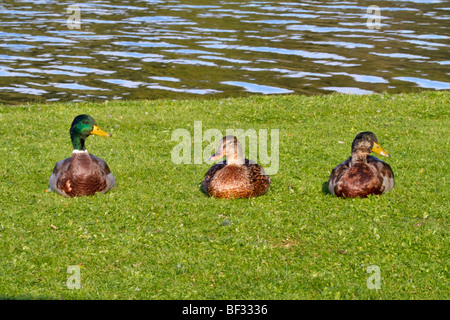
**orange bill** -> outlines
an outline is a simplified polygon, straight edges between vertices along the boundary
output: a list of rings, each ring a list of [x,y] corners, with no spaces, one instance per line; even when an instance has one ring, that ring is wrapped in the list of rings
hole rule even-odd
[[[99,128],[96,124],[95,126],[94,124],[93,129],[90,133],[96,135],[104,137],[111,137],[111,134],[108,133]]]
[[[224,154],[220,153],[219,154],[215,154],[210,157],[209,160],[209,161],[216,160],[224,156]]]

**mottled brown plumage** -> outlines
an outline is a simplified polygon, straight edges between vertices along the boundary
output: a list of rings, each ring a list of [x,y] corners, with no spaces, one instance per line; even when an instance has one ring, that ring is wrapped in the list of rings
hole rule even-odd
[[[258,164],[250,160],[242,158],[242,149],[236,137],[232,136],[225,136],[222,140],[216,153],[210,159],[214,160],[224,156],[228,157],[225,162],[220,162],[211,167],[206,174],[202,184],[202,190],[210,196],[218,198],[247,198],[260,196],[267,192],[270,185],[270,177],[265,173],[263,168]]]
[[[379,195],[391,190],[394,186],[394,175],[390,166],[386,163],[373,156],[369,156],[370,151],[376,152],[382,155],[390,157],[391,156],[379,146],[376,136],[370,132],[362,132],[357,135],[352,145],[352,156],[347,160],[338,165],[333,169],[328,182],[329,191],[333,194],[339,197],[352,198],[359,197],[364,198],[370,195]]]

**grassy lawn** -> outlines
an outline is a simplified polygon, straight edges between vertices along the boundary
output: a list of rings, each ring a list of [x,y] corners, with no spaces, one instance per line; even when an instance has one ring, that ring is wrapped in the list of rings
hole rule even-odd
[[[449,299],[449,191],[449,116],[450,92],[424,92],[415,94],[395,95],[259,96],[231,99],[174,101],[170,100],[34,105],[19,107],[0,107],[0,298],[7,299]],[[279,169],[267,194],[255,199],[220,200],[206,197],[200,190],[201,181],[211,164],[173,164],[170,152],[179,141],[171,141],[173,130],[181,128],[194,133],[194,121],[202,121],[202,130],[217,129],[224,133],[226,129],[279,129]],[[111,139],[92,136],[85,142],[89,152],[106,160],[117,180],[118,188],[104,195],[70,199],[45,191],[55,162],[71,155],[72,149],[68,131],[73,118],[82,112],[92,115],[102,129],[112,134]],[[365,199],[340,199],[327,194],[325,184],[333,167],[348,158],[353,137],[360,131],[374,131],[381,145],[393,156],[386,160],[394,170],[396,186],[390,193]],[[81,289],[68,289],[66,283],[70,275],[66,268],[79,265]],[[381,289],[368,289],[367,280],[372,274],[365,271],[370,266],[378,266],[381,278]]]

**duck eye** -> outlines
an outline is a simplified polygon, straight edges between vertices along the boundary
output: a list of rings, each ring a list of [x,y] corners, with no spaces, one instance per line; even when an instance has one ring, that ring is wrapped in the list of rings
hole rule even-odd
[[[84,124],[87,124],[87,121],[85,120],[81,122]]]

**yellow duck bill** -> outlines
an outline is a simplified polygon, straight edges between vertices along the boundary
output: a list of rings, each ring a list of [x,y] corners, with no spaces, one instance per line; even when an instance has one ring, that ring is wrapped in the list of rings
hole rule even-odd
[[[391,157],[391,155],[382,148],[378,143],[374,142],[373,145],[373,147],[371,151],[386,157]]]
[[[112,135],[106,132],[101,129],[96,125],[95,126],[94,124],[93,129],[90,133],[96,135],[104,137],[111,137]]]

